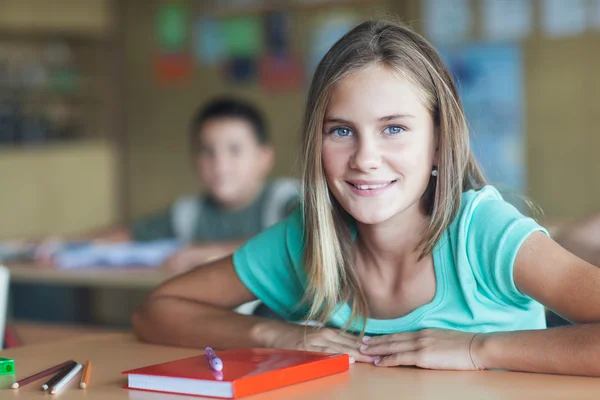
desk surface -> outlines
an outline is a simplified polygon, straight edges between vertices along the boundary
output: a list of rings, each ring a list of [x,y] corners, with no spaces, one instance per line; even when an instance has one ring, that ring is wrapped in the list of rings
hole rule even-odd
[[[90,268],[69,270],[52,268],[42,268],[24,264],[8,265],[11,282],[22,283],[39,283],[89,287],[128,288],[152,289],[175,274],[164,269],[152,268]]]
[[[557,399],[562,398],[597,399],[600,392],[600,378],[573,377],[492,371],[473,372],[431,371],[412,368],[380,368],[363,364],[354,364],[348,372],[276,390],[252,397],[257,400],[296,399],[332,400],[339,399],[362,399],[373,398],[378,400],[408,398],[412,400],[425,399],[465,400],[478,399]],[[0,353],[0,357],[6,357],[15,359],[18,379],[72,358],[81,363],[91,359],[93,366],[90,387],[84,391],[77,388],[78,382],[73,381],[59,395],[62,400],[78,399],[93,400],[107,399],[150,400],[189,400],[195,397],[142,392],[123,389],[127,378],[119,373],[124,370],[195,355],[199,350],[149,345],[137,342],[130,334],[115,333],[90,336],[8,350]],[[0,389],[0,397],[8,399],[49,399],[48,395],[38,390],[44,381],[38,381],[17,390]],[[2,379],[0,385],[4,389],[12,383],[12,379]]]

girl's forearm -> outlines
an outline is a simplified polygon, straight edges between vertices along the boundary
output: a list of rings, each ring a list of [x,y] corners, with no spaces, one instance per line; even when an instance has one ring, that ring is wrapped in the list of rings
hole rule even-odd
[[[596,376],[600,378],[600,324],[586,324],[580,325],[539,330],[478,334],[474,341],[472,348],[472,355],[476,364],[487,369],[503,369],[517,371],[574,375]]]
[[[269,347],[278,329],[285,327],[288,323],[258,317],[238,314],[232,311],[171,296],[158,296],[148,300],[139,310],[134,313],[132,323],[134,332],[139,339],[153,343],[186,347],[202,347],[211,346],[217,348],[242,347]]]

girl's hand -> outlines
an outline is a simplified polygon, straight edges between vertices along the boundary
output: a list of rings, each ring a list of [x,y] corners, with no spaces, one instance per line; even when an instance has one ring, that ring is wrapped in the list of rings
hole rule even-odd
[[[369,355],[361,354],[360,349],[362,344],[359,338],[349,333],[334,329],[303,326],[287,323],[278,322],[273,325],[271,340],[268,347],[308,351],[345,354],[349,354],[351,363],[356,361],[360,362],[373,363],[375,359]]]
[[[463,370],[477,370],[484,369],[477,360],[475,350],[482,336],[473,333],[450,330],[434,329],[426,329],[419,331],[393,334],[363,339],[364,344],[361,348],[361,353],[375,358],[375,365],[387,367],[392,366],[415,366],[428,369]]]

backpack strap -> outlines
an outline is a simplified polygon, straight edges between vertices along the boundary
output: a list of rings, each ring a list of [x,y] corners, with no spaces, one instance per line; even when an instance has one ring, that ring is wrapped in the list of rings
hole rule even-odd
[[[172,224],[175,235],[177,239],[186,243],[193,242],[195,229],[203,208],[202,204],[197,195],[186,195],[188,196],[183,196],[176,200],[172,207]]]
[[[290,178],[280,178],[271,182],[263,207],[262,214],[262,228],[264,229],[284,219],[292,210],[286,209],[286,207],[291,200],[298,199],[300,194],[300,184],[298,180]]]

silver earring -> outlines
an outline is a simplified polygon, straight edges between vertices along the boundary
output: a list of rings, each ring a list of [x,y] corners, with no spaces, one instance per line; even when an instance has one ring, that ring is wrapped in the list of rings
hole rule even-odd
[[[436,177],[438,176],[438,171],[436,167],[435,167],[432,169],[431,176]]]

